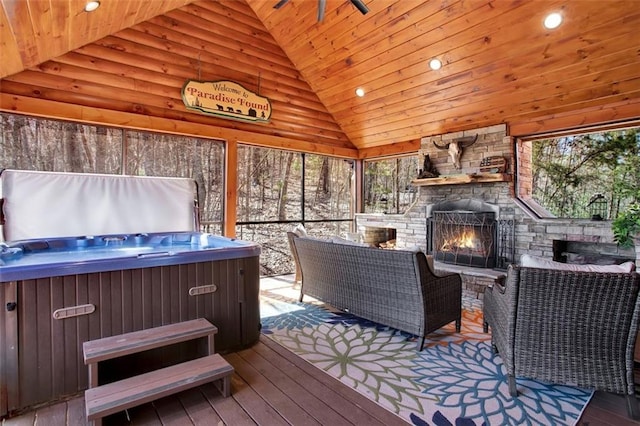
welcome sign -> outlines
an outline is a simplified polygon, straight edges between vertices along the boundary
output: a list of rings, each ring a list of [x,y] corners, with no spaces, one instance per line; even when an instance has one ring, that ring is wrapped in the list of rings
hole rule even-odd
[[[202,113],[234,119],[256,122],[269,122],[272,110],[269,99],[258,95],[246,89],[238,83],[227,81],[207,81],[187,80],[182,89],[182,98],[185,105],[188,109],[201,111]]]

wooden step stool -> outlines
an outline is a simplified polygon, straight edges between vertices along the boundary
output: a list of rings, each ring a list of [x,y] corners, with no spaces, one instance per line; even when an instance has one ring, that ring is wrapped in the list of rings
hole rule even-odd
[[[102,417],[175,393],[215,380],[218,388],[225,397],[230,396],[230,378],[234,370],[220,355],[214,353],[214,337],[218,328],[203,318],[89,341],[83,343],[84,360],[89,370],[89,388],[85,393],[85,403],[87,419],[97,425],[101,424]],[[98,362],[203,337],[208,337],[208,356],[181,363],[104,385],[98,387]]]

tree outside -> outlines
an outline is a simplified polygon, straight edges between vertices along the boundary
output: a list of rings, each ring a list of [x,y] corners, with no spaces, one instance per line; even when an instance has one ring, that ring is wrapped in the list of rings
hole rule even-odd
[[[304,225],[310,235],[320,237],[343,236],[352,229],[352,161],[325,156],[297,153],[273,149],[242,145],[238,149],[239,164],[243,165],[238,169],[238,196],[236,233],[239,238],[260,243],[262,248],[261,261],[261,275],[272,275],[293,272],[294,266],[285,233],[300,224]]]
[[[364,213],[373,213],[401,214],[408,210],[417,197],[417,187],[411,185],[412,180],[418,176],[418,155],[399,157],[389,159],[365,161],[364,170]]]
[[[634,202],[640,201],[640,134],[636,128],[544,139],[530,142],[532,146],[533,199],[556,217],[577,218],[612,219]]]

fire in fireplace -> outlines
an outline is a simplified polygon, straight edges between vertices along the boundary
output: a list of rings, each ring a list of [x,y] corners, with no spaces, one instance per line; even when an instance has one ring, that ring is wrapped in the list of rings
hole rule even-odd
[[[496,220],[494,212],[483,212],[456,210],[449,211],[432,211],[432,248],[434,260],[446,263],[487,268],[493,268],[495,264],[495,252]]]

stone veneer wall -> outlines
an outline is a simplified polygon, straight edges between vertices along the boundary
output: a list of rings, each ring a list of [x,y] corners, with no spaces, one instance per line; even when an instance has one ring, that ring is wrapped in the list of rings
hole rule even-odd
[[[635,250],[620,250],[615,247],[609,221],[595,221],[580,219],[539,219],[529,214],[515,197],[513,182],[475,183],[452,185],[420,186],[417,200],[405,214],[356,214],[356,225],[358,232],[362,233],[365,227],[388,227],[396,229],[396,239],[397,249],[419,247],[425,251],[427,246],[427,225],[426,206],[446,200],[476,199],[498,205],[500,210],[499,217],[503,219],[512,217],[515,221],[515,263],[523,253],[553,259],[553,240],[577,241],[598,245],[605,243],[602,247],[602,253],[622,255],[636,259],[636,264],[640,265],[640,242],[637,240]],[[478,173],[479,164],[483,157],[500,155],[508,158],[508,173],[513,174],[513,140],[508,137],[504,126],[495,126],[467,132],[443,135],[433,138],[424,138],[421,145],[419,164],[423,162],[423,154],[429,154],[441,175]],[[436,140],[443,144],[448,140],[463,136],[479,134],[478,141],[464,151],[461,161],[462,169],[456,171],[448,161],[447,152],[434,147],[432,141]],[[472,276],[465,285],[480,294],[485,283],[483,279],[479,286],[474,285]]]

